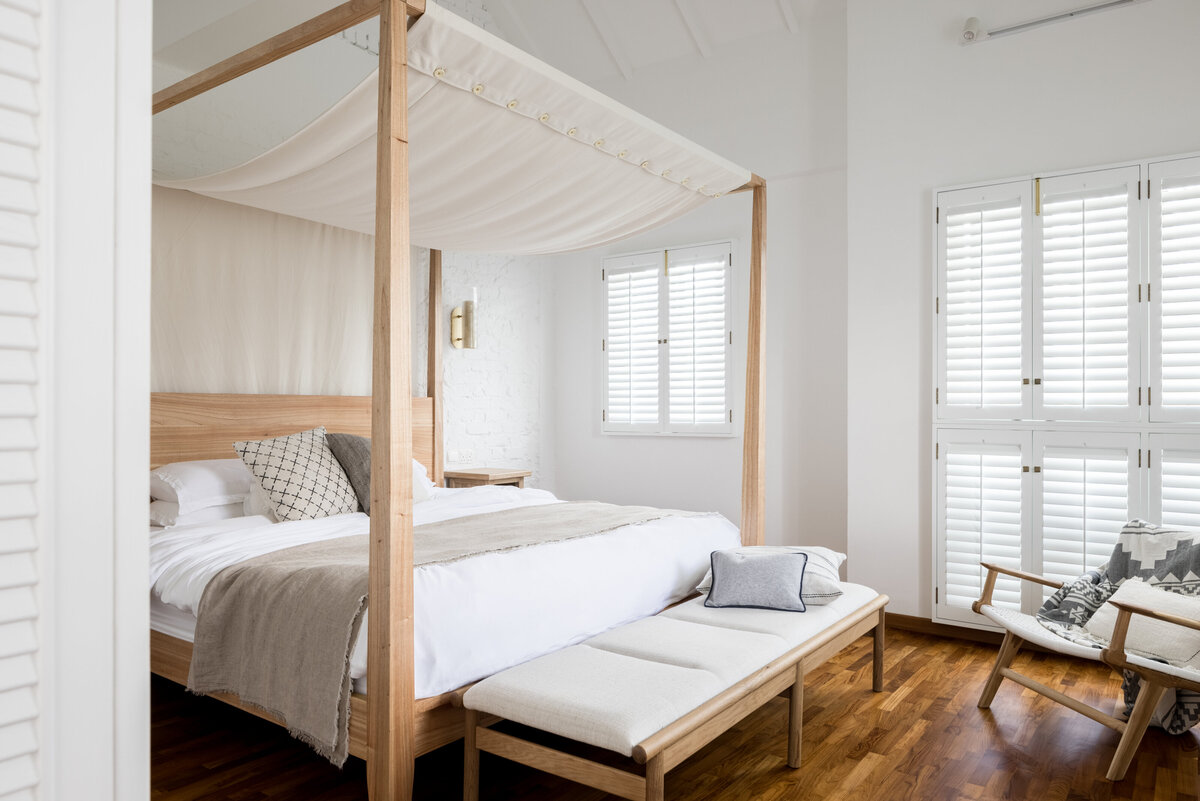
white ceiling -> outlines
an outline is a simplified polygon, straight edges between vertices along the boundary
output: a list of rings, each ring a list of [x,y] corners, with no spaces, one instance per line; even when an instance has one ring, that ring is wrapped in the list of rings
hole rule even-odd
[[[733,42],[774,32],[797,33],[817,4],[843,0],[744,0],[736,4],[723,0],[444,0],[437,1],[580,80],[593,81],[619,76],[631,78],[639,68],[681,59],[712,56]],[[339,4],[334,0],[155,0],[154,57],[171,77],[196,71]],[[159,76],[156,87],[168,80]]]

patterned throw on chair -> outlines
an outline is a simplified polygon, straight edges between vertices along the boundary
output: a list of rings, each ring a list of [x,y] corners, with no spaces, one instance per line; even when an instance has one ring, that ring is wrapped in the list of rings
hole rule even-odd
[[[1200,532],[1170,529],[1135,519],[1123,528],[1108,564],[1067,582],[1046,601],[1037,613],[1037,618],[1047,629],[1070,641],[1098,649],[1108,645],[1083,627],[1125,580],[1139,578],[1164,590],[1192,596],[1200,596]],[[1155,720],[1169,733],[1181,734],[1200,722],[1200,693],[1168,689]],[[1140,687],[1140,682],[1135,672],[1123,671],[1123,692],[1127,709],[1132,709]]]

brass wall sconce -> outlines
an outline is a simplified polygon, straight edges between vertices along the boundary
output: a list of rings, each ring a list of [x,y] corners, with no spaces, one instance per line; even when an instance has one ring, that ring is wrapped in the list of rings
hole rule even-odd
[[[475,325],[475,311],[477,300],[477,288],[471,288],[471,298],[453,309],[450,317],[452,346],[457,349],[469,348],[473,350],[476,346]]]

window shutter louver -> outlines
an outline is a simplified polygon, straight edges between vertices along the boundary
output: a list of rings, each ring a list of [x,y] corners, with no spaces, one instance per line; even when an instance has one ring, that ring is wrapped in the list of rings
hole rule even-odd
[[[671,250],[668,257],[667,295],[668,385],[668,418],[671,430],[677,432],[693,430],[725,431],[731,428],[727,413],[728,351],[729,254],[727,245]]]
[[[938,416],[945,418],[1003,419],[1022,418],[1027,405],[1022,384],[1026,358],[1023,337],[1025,283],[1023,277],[1024,231],[1028,205],[1028,186],[1024,182],[970,190],[939,193],[939,383]]]
[[[979,563],[987,562],[1016,569],[1022,568],[1022,536],[1026,474],[1022,471],[1025,436],[1011,432],[943,431],[938,436],[938,526],[940,535],[941,587],[937,608],[939,617],[970,622],[979,621],[969,607],[980,595],[985,574]],[[997,605],[1015,609],[1021,608],[1021,586],[1015,578],[1000,576],[992,598]]]
[[[1152,187],[1150,218],[1151,347],[1150,380],[1156,396],[1150,410],[1151,420],[1176,421],[1200,421],[1200,157],[1149,165],[1150,183]]]
[[[0,800],[33,799],[37,791],[38,708],[37,687],[38,617],[37,596],[37,515],[38,309],[38,112],[39,84],[37,3],[32,0],[0,0],[0,26],[6,33],[0,41]]]
[[[1110,557],[1120,531],[1140,508],[1139,484],[1135,466],[1140,437],[1135,433],[1089,434],[1045,433],[1037,436],[1041,467],[1041,573],[1051,579],[1066,581],[1105,564]]]
[[[1141,176],[1137,167],[1041,180],[1042,202],[1040,221],[1041,295],[1041,411],[1037,416],[1047,419],[1136,419],[1136,381],[1131,379],[1131,353],[1137,353],[1137,339],[1130,307],[1140,275],[1136,227],[1130,224],[1131,197]]]
[[[615,268],[606,267],[607,330],[606,345],[606,430],[657,430],[659,420],[659,282],[660,263],[647,264],[643,262]]]
[[[1172,527],[1200,528],[1200,434],[1150,434],[1147,453],[1150,460],[1150,506],[1148,513],[1150,520]]]

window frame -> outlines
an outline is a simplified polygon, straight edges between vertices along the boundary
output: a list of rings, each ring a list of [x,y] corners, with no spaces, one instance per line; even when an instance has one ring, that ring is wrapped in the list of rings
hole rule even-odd
[[[600,377],[600,433],[605,435],[630,436],[721,438],[736,438],[733,382],[734,372],[733,332],[734,288],[733,252],[736,242],[732,239],[719,240],[651,250],[643,250],[604,257],[601,268],[600,315],[601,340]],[[669,327],[669,268],[673,254],[709,251],[725,254],[725,281],[724,314],[725,321],[724,384],[726,414],[722,424],[673,424],[670,420],[670,360]],[[607,282],[609,277],[644,267],[652,258],[662,268],[658,275],[658,325],[659,329],[658,374],[658,422],[653,424],[608,421],[609,397],[609,360],[607,346],[610,333],[608,327],[609,295]]]

